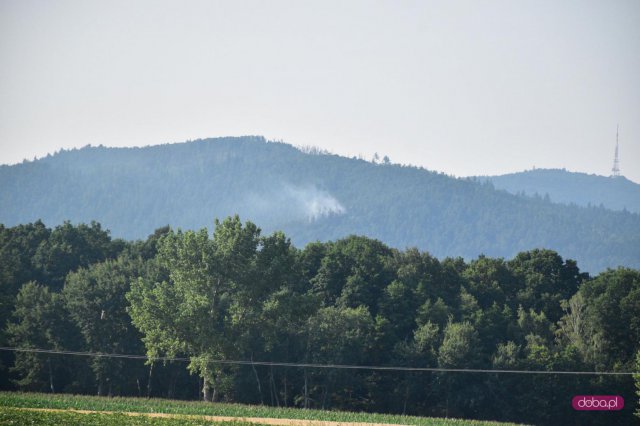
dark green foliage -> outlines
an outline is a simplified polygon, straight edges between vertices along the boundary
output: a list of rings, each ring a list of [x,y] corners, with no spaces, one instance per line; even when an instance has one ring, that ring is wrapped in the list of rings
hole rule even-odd
[[[640,271],[621,268],[616,270],[608,270],[582,285],[579,292],[574,298],[574,302],[584,305],[575,307],[569,313],[574,314],[573,321],[578,321],[575,315],[582,315],[581,321],[584,326],[578,331],[580,342],[577,346],[584,351],[584,356],[601,369],[618,369],[632,371],[635,361],[634,356],[640,348],[640,283]]]
[[[60,289],[68,272],[73,271],[80,267],[84,267],[108,258],[114,258],[124,246],[124,242],[111,240],[109,232],[102,229],[100,224],[93,222],[89,225],[81,224],[75,226],[66,220],[62,225],[55,227],[48,238],[40,244],[33,258],[34,267],[41,273],[41,281],[56,289]]]
[[[12,312],[15,298],[21,286],[28,281],[40,280],[43,278],[39,270],[35,267],[33,259],[41,244],[47,241],[52,231],[39,221],[32,224],[20,225],[9,229],[0,224],[0,324],[3,328],[0,332],[0,341],[4,343],[4,327]]]
[[[516,279],[515,286],[518,290],[513,301],[526,309],[532,309],[538,312],[544,312],[550,321],[554,323],[559,320],[562,313],[559,301],[569,299],[577,290],[579,285],[588,275],[580,272],[575,261],[571,260],[564,261],[556,252],[549,250],[536,250],[518,254],[514,259],[509,262],[509,267]]]
[[[73,339],[69,338],[69,324],[66,320],[63,305],[63,301],[59,294],[50,292],[48,288],[32,281],[23,285],[16,297],[13,317],[15,322],[9,322],[7,326],[8,343],[13,346],[29,348],[65,349],[71,345]],[[60,380],[62,366],[60,362],[65,360],[49,355],[24,352],[16,354],[15,363],[11,371],[18,373],[19,379],[15,380],[16,385],[22,389],[41,391],[47,390],[54,392],[63,388],[60,384]]]
[[[140,353],[144,350],[139,332],[132,324],[128,313],[125,296],[130,287],[130,282],[145,273],[141,259],[122,257],[114,261],[108,260],[101,263],[95,263],[88,268],[69,273],[63,291],[66,307],[71,319],[82,335],[85,349],[92,352],[109,353]],[[135,388],[136,380],[144,380],[147,371],[141,370],[140,365],[133,366],[119,359],[96,358],[90,363],[98,384],[97,395],[120,393],[118,388],[123,387]]]
[[[377,303],[381,296],[383,290],[393,276],[391,270],[387,267],[392,253],[390,249],[380,242],[363,237],[351,236],[329,245],[329,248],[316,275],[311,281],[314,293],[319,295],[327,306],[336,305],[355,308],[362,305],[367,307],[374,316],[378,309]]]
[[[260,224],[267,234],[282,229],[299,247],[309,242],[336,240],[355,233],[377,239],[396,248],[417,247],[439,257],[456,256],[472,259],[483,253],[488,256],[510,258],[522,251],[537,247],[551,248],[575,260],[593,273],[618,265],[640,268],[640,215],[627,212],[615,212],[598,207],[580,207],[554,204],[541,198],[527,198],[495,190],[492,185],[468,179],[459,179],[413,167],[373,163],[326,154],[306,154],[284,143],[269,143],[259,136],[200,140],[188,143],[139,148],[86,147],[79,150],[64,151],[46,158],[13,166],[0,166],[0,224],[13,225],[41,218],[50,224],[59,224],[68,219],[75,223],[97,220],[123,239],[144,238],[158,228],[167,224],[185,229],[198,229],[210,225],[212,218],[239,214]],[[52,246],[50,255],[64,258],[65,248]],[[43,258],[43,268],[57,265]],[[46,273],[55,274],[55,270],[45,269]]]
[[[480,256],[466,263],[462,258],[439,259],[415,248],[399,251],[371,238],[355,236],[296,249],[282,231],[264,235],[257,226],[236,216],[215,222],[214,232],[160,229],[143,242],[112,241],[98,224],[47,228],[41,223],[0,229],[3,276],[13,285],[5,287],[5,308],[12,313],[4,328],[6,345],[31,348],[185,357],[189,362],[165,362],[25,353],[6,358],[7,388],[13,386],[28,390],[203,399],[280,406],[365,411],[517,421],[538,424],[632,424],[635,384],[630,376],[525,375],[485,373],[348,370],[254,365],[226,365],[215,362],[222,359],[298,363],[492,369],[540,371],[634,371],[640,350],[640,271],[626,268],[610,269],[592,277],[580,271],[576,262],[544,248],[521,252],[509,260]],[[569,401],[576,394],[621,394],[630,408],[606,417],[573,412]],[[44,266],[47,258],[61,260],[65,267]]]

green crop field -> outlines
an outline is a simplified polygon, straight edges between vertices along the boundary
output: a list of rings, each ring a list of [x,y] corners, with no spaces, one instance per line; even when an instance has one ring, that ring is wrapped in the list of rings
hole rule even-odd
[[[84,424],[117,425],[123,424],[140,425],[190,425],[213,424],[203,420],[183,418],[174,419],[141,417],[133,417],[120,414],[91,414],[51,412],[20,410],[26,408],[91,410],[96,411],[107,411],[117,413],[163,413],[181,415],[221,416],[243,418],[249,417],[348,422],[378,423],[435,426],[455,426],[466,425],[489,426],[505,426],[513,424],[470,420],[429,418],[369,413],[309,410],[245,405],[157,399],[85,396],[58,394],[22,393],[0,392],[0,424],[35,424],[39,425]]]
[[[218,425],[241,426],[256,426],[255,424],[244,422],[213,422],[195,419],[181,418],[154,418],[147,416],[131,416],[120,413],[107,414],[101,413],[79,413],[71,411],[65,412],[30,411],[25,409],[6,407],[0,407],[0,425],[27,425],[60,426],[114,426],[129,425],[136,426],[140,425],[151,426],[195,426],[210,425],[214,424]]]

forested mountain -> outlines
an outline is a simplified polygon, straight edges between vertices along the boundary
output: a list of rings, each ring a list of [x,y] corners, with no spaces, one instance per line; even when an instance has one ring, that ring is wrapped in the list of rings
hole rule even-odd
[[[373,162],[299,149],[283,143],[266,142],[262,137],[212,139],[140,148],[86,147],[11,166],[0,166],[0,223],[10,226],[40,219],[53,226],[69,219],[74,223],[98,221],[116,237],[143,238],[162,225],[194,229],[212,225],[214,219],[236,214],[260,224],[264,232],[283,229],[299,247],[314,240],[328,241],[355,234],[376,238],[396,248],[417,247],[438,257],[451,256],[475,257],[482,253],[490,256],[511,257],[520,251],[540,247],[554,249],[579,262],[584,269],[594,273],[617,265],[640,267],[640,215],[627,212],[614,212],[601,207],[582,207],[554,204],[548,200],[514,195],[470,179],[458,179],[419,168]]]
[[[544,197],[548,195],[550,200],[554,202],[584,206],[592,205],[597,206],[602,205],[606,208],[614,210],[626,210],[636,213],[640,213],[640,185],[627,179],[623,176],[615,177],[608,177],[567,171],[563,169],[536,169],[518,173],[508,174],[498,176],[478,177],[479,181],[490,181],[498,189],[503,189],[513,194],[519,194]]]

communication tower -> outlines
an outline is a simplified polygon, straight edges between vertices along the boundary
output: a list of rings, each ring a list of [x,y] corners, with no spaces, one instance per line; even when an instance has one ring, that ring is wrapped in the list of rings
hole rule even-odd
[[[618,131],[618,127],[617,125],[616,134],[616,145],[615,149],[614,160],[612,170],[612,177],[619,177],[620,175],[619,160],[619,150]]]

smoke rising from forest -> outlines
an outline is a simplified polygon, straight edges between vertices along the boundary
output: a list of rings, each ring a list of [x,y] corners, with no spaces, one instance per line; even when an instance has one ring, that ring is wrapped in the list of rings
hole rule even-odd
[[[297,205],[301,206],[308,221],[313,222],[321,218],[333,215],[337,215],[345,213],[345,209],[339,201],[329,193],[314,187],[302,188],[301,187],[287,187],[286,192],[294,201]]]
[[[283,183],[278,191],[274,191],[260,194],[254,193],[249,194],[248,201],[251,205],[252,209],[256,210],[261,216],[264,215],[270,216],[275,215],[294,221],[304,220],[309,222],[313,222],[326,217],[334,215],[340,215],[346,213],[346,208],[330,193],[313,185],[300,186],[287,183]]]

